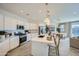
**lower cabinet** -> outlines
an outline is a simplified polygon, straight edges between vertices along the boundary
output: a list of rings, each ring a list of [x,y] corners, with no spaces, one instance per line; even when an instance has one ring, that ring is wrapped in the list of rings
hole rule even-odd
[[[11,50],[17,47],[18,45],[19,47],[19,37],[14,37],[10,39],[10,50]]]
[[[19,45],[19,37],[11,37],[4,40],[4,41],[0,43],[0,56],[3,56],[7,54],[7,52],[15,48]]]
[[[1,56],[6,55],[6,54],[9,50],[9,39],[7,39],[1,43],[0,44],[0,54]]]
[[[70,46],[75,48],[79,49],[79,38],[75,38],[77,37],[73,38],[70,38]]]

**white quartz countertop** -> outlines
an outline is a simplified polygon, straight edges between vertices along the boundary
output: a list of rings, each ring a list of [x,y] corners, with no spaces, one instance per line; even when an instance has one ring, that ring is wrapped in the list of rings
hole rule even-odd
[[[31,41],[33,42],[37,42],[49,44],[54,44],[54,41],[53,36],[51,41],[47,40],[47,35],[44,36],[46,37],[40,38],[39,39],[38,34],[33,34],[28,36],[31,36]],[[63,34],[64,35],[66,33],[54,33],[57,34]]]
[[[53,39],[50,41],[47,40],[46,36],[42,38],[40,38],[37,36],[35,37],[34,37],[30,40],[33,42],[38,42],[48,44],[54,44],[54,40]]]

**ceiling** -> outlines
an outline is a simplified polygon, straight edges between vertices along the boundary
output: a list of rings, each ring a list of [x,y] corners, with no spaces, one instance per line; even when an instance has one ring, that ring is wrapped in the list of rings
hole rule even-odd
[[[51,22],[55,21],[59,19],[63,19],[63,20],[67,19],[71,19],[79,17],[79,4],[75,3],[74,4],[70,3],[71,4],[65,3],[49,3],[46,8],[46,5],[43,3],[0,3],[0,9],[3,9],[7,11],[18,15],[25,18],[29,21],[34,22],[43,22],[46,16],[46,11],[47,9],[51,12],[49,13]]]

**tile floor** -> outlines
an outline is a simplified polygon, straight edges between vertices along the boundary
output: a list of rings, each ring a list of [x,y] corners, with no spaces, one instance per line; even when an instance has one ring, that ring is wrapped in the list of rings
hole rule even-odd
[[[18,47],[12,50],[7,53],[7,56],[32,56],[31,53],[31,42],[25,42]]]

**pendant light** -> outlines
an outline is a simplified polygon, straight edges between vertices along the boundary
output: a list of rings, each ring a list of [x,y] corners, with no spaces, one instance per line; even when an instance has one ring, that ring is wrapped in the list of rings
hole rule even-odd
[[[46,25],[50,25],[50,19],[49,18],[50,14],[49,16],[50,11],[48,9],[48,3],[45,3],[46,9],[47,9],[46,12],[46,16],[44,21]]]

